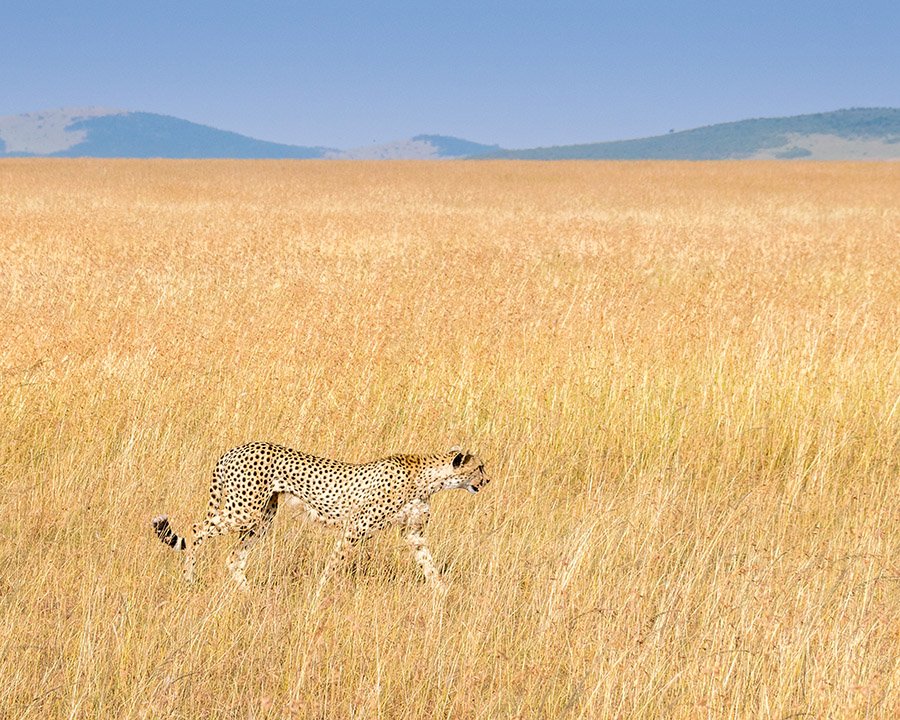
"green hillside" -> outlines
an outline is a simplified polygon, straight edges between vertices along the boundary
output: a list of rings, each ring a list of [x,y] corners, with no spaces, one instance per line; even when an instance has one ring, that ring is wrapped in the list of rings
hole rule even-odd
[[[263,141],[173,117],[151,113],[133,112],[90,118],[71,124],[67,130],[87,130],[86,140],[53,154],[60,157],[120,157],[143,158],[155,157],[180,158],[321,158],[328,149],[287,145]]]
[[[778,118],[753,119],[714,125],[647,138],[620,141],[490,152],[479,157],[547,160],[584,159],[638,160],[643,159],[704,160],[748,158],[764,154],[770,157],[785,158],[811,157],[815,155],[804,139],[832,138],[841,141],[876,141],[900,152],[900,109],[886,108],[857,108],[824,113]],[[888,156],[900,154],[887,152]]]

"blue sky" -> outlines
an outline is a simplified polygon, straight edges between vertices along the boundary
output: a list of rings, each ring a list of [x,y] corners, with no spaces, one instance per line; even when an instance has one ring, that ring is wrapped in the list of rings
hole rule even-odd
[[[638,137],[747,117],[790,115],[856,106],[900,106],[900,2],[726,2],[537,2],[341,2],[212,2],[193,0],[142,2],[5,0],[0,18],[0,116],[78,104],[164,113],[277,142],[347,148],[427,133],[447,134],[512,148]]]

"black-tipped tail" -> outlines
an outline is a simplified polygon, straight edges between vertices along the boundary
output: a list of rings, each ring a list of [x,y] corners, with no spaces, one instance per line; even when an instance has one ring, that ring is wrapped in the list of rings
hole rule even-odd
[[[172,548],[180,551],[185,549],[187,544],[185,538],[178,535],[172,530],[167,515],[162,515],[154,518],[151,522],[152,526],[160,541]]]

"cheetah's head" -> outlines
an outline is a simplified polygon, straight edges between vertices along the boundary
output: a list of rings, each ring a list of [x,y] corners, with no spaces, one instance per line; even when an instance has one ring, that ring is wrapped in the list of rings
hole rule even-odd
[[[448,489],[459,488],[474,493],[479,492],[482,487],[491,481],[485,473],[483,462],[476,456],[461,450],[460,446],[455,446],[448,451],[446,456],[449,460],[449,472],[443,487]]]

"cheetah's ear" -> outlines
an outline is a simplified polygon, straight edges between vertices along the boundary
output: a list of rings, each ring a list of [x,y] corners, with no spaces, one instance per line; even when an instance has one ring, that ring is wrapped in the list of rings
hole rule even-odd
[[[458,451],[452,461],[452,467],[458,470],[463,463],[465,459],[464,454]]]
[[[453,445],[447,452],[447,454],[452,454],[461,452],[461,446],[457,445]]]

